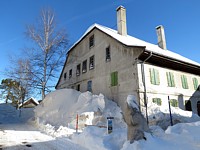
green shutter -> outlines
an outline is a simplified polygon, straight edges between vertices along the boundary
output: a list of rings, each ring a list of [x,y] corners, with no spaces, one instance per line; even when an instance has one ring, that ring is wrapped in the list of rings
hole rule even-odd
[[[113,73],[115,72],[111,73],[111,86],[114,86],[115,74]]]
[[[150,70],[150,78],[151,84],[158,85],[160,84],[159,71],[153,68],[150,68],[149,72]]]
[[[154,103],[160,106],[161,106],[162,102],[160,98],[154,98],[152,99],[153,103]]]
[[[115,86],[118,85],[118,72],[112,72],[111,75],[111,86]]]
[[[169,72],[166,73],[167,77],[168,85],[170,87],[175,87],[174,77],[173,73]]]
[[[188,84],[186,76],[184,76],[184,81],[185,79],[184,83],[185,81],[185,88],[188,89]]]
[[[182,74],[181,76],[181,80],[183,89],[185,87],[184,84],[184,78]]]
[[[150,80],[151,84],[155,84],[154,83],[153,71],[151,67],[149,70],[150,72]]]
[[[193,81],[194,89],[197,90],[199,85],[198,86],[198,82],[197,78],[193,78]]]
[[[174,76],[171,72],[171,83],[172,87],[175,87],[175,83]]]
[[[167,79],[168,85],[169,87],[171,83],[170,80],[169,72],[166,72]]]
[[[171,99],[170,101],[170,105],[174,107],[178,107],[178,100],[174,99]]]
[[[118,72],[115,72],[115,85],[118,85]]]
[[[160,84],[159,71],[155,69],[154,68],[155,76],[156,85],[159,85]]]
[[[186,76],[184,75],[181,76],[182,86],[184,89],[188,89],[188,85]]]

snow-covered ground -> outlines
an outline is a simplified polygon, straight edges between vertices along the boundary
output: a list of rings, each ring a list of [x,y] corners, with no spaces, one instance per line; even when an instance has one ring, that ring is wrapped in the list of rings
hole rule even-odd
[[[146,140],[135,141],[132,145],[127,139],[127,127],[125,123],[120,109],[115,102],[106,99],[102,94],[98,95],[93,95],[89,92],[82,93],[69,89],[61,89],[63,90],[58,90],[47,95],[43,102],[34,110],[35,114],[33,114],[31,109],[23,109],[19,120],[19,111],[17,111],[8,105],[4,104],[0,104],[0,149],[43,149],[41,150],[52,149],[61,150],[67,149],[74,150],[78,149],[99,150],[147,150],[163,149],[178,150],[187,150],[189,149],[196,150],[200,149],[200,118],[191,112],[172,107],[172,113],[174,126],[170,126],[169,112],[167,107],[159,107],[154,104],[149,104],[148,109],[148,113],[151,133],[145,133]],[[114,117],[113,122],[113,132],[110,134],[107,133],[107,117]],[[78,133],[76,130],[77,114],[78,116]],[[30,123],[35,126],[30,126]]]
[[[22,109],[21,113],[21,117],[20,115],[20,111],[15,109],[14,107],[9,104],[0,104],[0,150],[31,150],[29,149],[36,150],[65,150],[69,148],[69,149],[76,150],[84,149],[84,148],[76,144],[72,143],[69,139],[65,138],[57,138],[53,137],[41,132],[40,130],[30,125],[28,120],[32,118],[34,114],[33,109],[27,108],[29,109]]]

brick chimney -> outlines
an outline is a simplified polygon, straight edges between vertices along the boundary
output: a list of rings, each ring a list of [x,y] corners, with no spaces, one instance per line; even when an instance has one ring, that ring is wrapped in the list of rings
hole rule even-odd
[[[125,36],[127,35],[127,31],[126,20],[126,9],[122,6],[120,6],[116,9],[117,13],[117,24],[118,34]]]
[[[165,37],[164,28],[162,25],[160,25],[156,27],[157,36],[158,42],[158,46],[161,48],[166,50],[167,49],[166,45],[166,41]]]

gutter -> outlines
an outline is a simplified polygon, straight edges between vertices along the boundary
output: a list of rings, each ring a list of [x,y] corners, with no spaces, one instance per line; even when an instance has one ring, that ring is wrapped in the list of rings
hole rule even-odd
[[[146,114],[147,124],[149,124],[148,116],[147,107],[147,92],[146,88],[145,75],[144,64],[149,58],[150,60],[151,55],[152,57],[152,51],[149,56],[143,61],[142,61],[141,65],[142,79],[143,84],[144,88],[144,103],[146,110]]]

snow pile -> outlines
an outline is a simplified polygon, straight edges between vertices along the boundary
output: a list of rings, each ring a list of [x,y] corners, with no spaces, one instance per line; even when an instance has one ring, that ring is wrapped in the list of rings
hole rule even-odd
[[[148,108],[149,124],[152,125],[157,125],[164,129],[168,129],[166,128],[171,125],[170,123],[170,119],[169,110],[168,106],[159,106],[153,103],[149,103],[151,104],[148,104]],[[181,109],[177,107],[171,107],[171,111],[172,115],[173,124],[181,123],[185,123],[198,121],[200,120],[199,116],[190,111],[186,111]]]
[[[139,111],[139,105],[138,105],[136,97],[132,95],[128,95],[127,100],[128,105],[132,107],[133,108],[134,108]]]
[[[147,140],[145,142],[144,140],[136,141],[132,144],[131,145],[128,141],[124,144],[122,149],[120,150],[147,150],[145,149],[152,150],[158,149],[167,150],[190,150],[188,149],[195,150],[199,150],[200,148],[200,143],[199,145],[200,139],[200,135],[199,137],[200,129],[200,122],[195,122],[193,123],[181,123],[171,127],[171,126],[165,131],[160,128],[157,126],[152,127],[152,134],[146,133],[145,137],[146,135]]]
[[[76,126],[77,116],[78,114],[78,128],[80,133],[86,126],[91,126],[91,125],[99,127],[103,127],[106,133],[107,117],[114,117],[113,125],[118,128],[125,128],[126,124],[124,123],[122,115],[121,110],[115,103],[111,101],[106,99],[102,94],[97,95],[93,95],[89,92],[81,93],[71,89],[61,89],[63,90],[58,90],[48,94],[41,104],[41,105],[37,106],[35,110],[35,115],[36,125],[41,129],[51,135],[56,137],[65,136],[69,136],[75,132]]]
[[[90,150],[117,150],[121,149],[123,145],[126,140],[127,135],[127,131],[126,128],[122,128],[114,129],[112,133],[108,135],[105,128],[100,128],[95,126],[91,126],[84,129],[84,131],[80,134],[74,134],[71,139],[74,143],[79,144]]]
[[[148,113],[150,124],[151,133],[145,133],[146,140],[135,141],[132,145],[127,139],[127,127],[125,123],[120,109],[115,102],[108,100],[101,94],[97,95],[93,95],[89,92],[82,93],[68,89],[64,89],[62,90],[58,90],[48,95],[40,106],[37,106],[35,110],[35,118],[39,128],[45,131],[56,138],[63,139],[67,138],[72,142],[85,148],[91,150],[115,150],[113,149],[130,150],[134,149],[137,150],[153,150],[162,148],[163,150],[168,149],[175,150],[179,149],[184,150],[191,149],[195,150],[200,149],[200,144],[199,146],[200,139],[199,132],[200,134],[200,118],[196,115],[192,114],[192,112],[184,111],[180,109],[172,107],[172,111],[173,121],[175,125],[171,127],[170,124],[169,111],[167,107],[161,107],[154,104],[148,105]],[[113,132],[110,134],[107,133],[107,117],[114,117],[113,122]],[[77,134],[75,133],[76,121],[76,117],[77,113],[79,118],[79,130]],[[133,97],[129,96],[127,100],[130,105],[138,108],[136,103],[128,100],[133,100]],[[178,123],[180,122],[191,122],[189,123]],[[199,122],[193,122],[198,120]]]
[[[40,105],[36,107],[35,111],[35,115],[37,118],[39,124],[50,124],[57,127],[62,126],[60,125],[66,126],[69,119],[70,114],[74,112],[75,111],[71,111],[71,107],[76,103],[78,98],[81,93],[74,90],[68,89],[61,89],[48,94],[44,100],[42,101]]]

